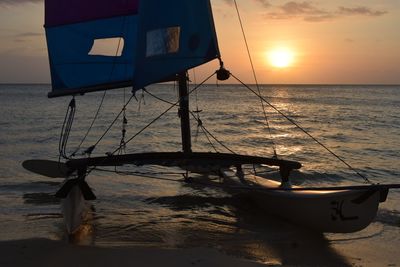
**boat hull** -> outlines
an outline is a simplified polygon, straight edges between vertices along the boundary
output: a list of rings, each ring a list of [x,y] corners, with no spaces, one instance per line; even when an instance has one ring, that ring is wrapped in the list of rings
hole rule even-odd
[[[378,190],[364,189],[366,190],[357,190],[307,191],[269,191],[257,190],[251,193],[251,198],[263,209],[278,216],[316,231],[322,232],[343,233],[355,232],[364,229],[372,222],[376,215],[381,198],[382,191]],[[277,187],[281,184],[264,178],[258,178],[258,187],[265,188]]]
[[[84,198],[81,190],[78,184],[72,187],[67,196],[67,197],[61,200],[61,208],[66,229],[68,234],[73,234],[78,231],[84,220],[86,212],[86,202]]]

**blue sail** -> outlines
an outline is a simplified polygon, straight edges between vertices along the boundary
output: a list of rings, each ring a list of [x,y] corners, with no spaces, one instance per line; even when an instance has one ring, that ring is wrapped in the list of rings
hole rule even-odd
[[[82,94],[87,92],[132,86],[135,91],[150,84],[167,80],[176,74],[215,59],[219,54],[212,14],[209,0],[170,0],[166,1],[150,0],[99,0],[94,3],[78,0],[46,0],[45,5],[46,11],[45,24],[53,91],[49,93],[49,97],[78,94]]]
[[[205,63],[218,57],[219,53],[211,9],[209,1],[201,0],[193,0],[189,1],[181,0],[177,0],[161,1],[152,0],[148,1],[142,1],[140,5],[140,14],[152,14],[149,16],[141,16],[138,33],[139,42],[136,59],[136,70],[134,82],[134,88],[140,88],[154,82],[162,81],[175,74]]]

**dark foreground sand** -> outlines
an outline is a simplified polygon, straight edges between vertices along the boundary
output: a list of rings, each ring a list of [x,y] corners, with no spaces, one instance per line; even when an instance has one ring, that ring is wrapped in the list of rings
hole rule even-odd
[[[338,241],[332,243],[322,239],[316,239],[309,235],[304,235],[295,242],[282,239],[269,248],[269,252],[264,252],[266,262],[257,262],[243,258],[244,255],[237,255],[237,253],[219,251],[212,248],[185,248],[173,249],[135,246],[123,247],[104,247],[70,244],[64,240],[57,241],[48,239],[30,239],[0,242],[0,267],[22,267],[27,266],[34,267],[38,266],[43,267],[65,267],[94,266],[98,267],[107,266],[134,266],[181,267],[186,266],[207,267],[214,266],[245,267],[268,266],[380,266],[394,267],[400,266],[400,261],[398,236],[399,232],[396,228],[395,231],[387,231],[371,237]]]
[[[43,267],[65,267],[94,266],[98,267],[107,266],[155,266],[153,267],[180,266],[216,266],[249,267],[266,266],[262,264],[237,258],[223,254],[215,250],[206,248],[184,249],[165,249],[138,247],[126,248],[103,248],[99,247],[70,245],[62,241],[54,241],[46,239],[29,239],[31,240],[10,241],[0,242],[0,249],[1,253],[0,262],[0,267],[6,267],[27,266],[34,267],[38,266]]]
[[[247,267],[268,266],[352,266],[346,260],[340,257],[333,257],[328,255],[317,247],[305,248],[295,248],[290,249],[284,253],[284,262],[277,260],[270,260],[266,262],[258,262],[238,257],[242,255],[228,255],[214,249],[208,248],[167,249],[148,247],[111,247],[111,248],[91,246],[84,246],[68,244],[66,241],[57,241],[46,239],[25,239],[27,240],[9,241],[0,242],[0,249],[1,253],[0,262],[0,267],[23,267],[25,266],[34,267],[38,266],[43,267],[65,267],[94,266],[98,267],[107,266],[116,266],[120,267],[127,266],[183,267],[184,266],[208,267],[213,266]],[[309,253],[304,253],[306,248]]]

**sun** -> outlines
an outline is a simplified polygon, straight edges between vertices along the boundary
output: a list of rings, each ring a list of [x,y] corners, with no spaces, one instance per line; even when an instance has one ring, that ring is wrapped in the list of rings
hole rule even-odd
[[[294,55],[292,51],[288,49],[284,48],[278,48],[280,49],[275,49],[267,53],[267,58],[270,64],[275,67],[278,68],[284,68],[288,67],[292,65],[294,59]]]

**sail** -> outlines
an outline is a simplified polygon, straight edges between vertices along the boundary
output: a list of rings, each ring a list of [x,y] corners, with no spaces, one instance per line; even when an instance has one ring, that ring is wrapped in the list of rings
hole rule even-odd
[[[210,4],[208,0],[171,0],[167,1],[145,0],[140,2],[140,14],[151,14],[150,16],[146,15],[141,17],[139,29],[139,39],[143,41],[139,43],[136,61],[137,70],[135,76],[134,87],[139,88],[151,83],[164,80],[173,75],[191,68],[205,63],[219,56],[219,52],[214,25]]]
[[[52,83],[52,90],[48,97],[86,93],[87,92],[132,86],[135,91],[150,84],[167,80],[174,76],[175,74],[205,63],[219,56],[219,52],[209,0],[170,0],[166,1],[152,0],[100,0],[94,1],[72,0],[45,0],[45,25]]]

